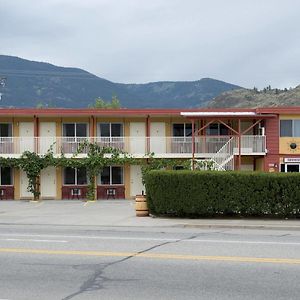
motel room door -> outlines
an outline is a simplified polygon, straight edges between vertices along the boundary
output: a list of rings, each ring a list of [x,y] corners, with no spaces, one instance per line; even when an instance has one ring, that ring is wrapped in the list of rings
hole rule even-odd
[[[166,153],[166,144],[165,127],[165,123],[163,122],[152,122],[150,126],[150,152],[154,152],[156,154],[162,154]]]
[[[130,153],[133,154],[140,154],[144,155],[145,153],[146,147],[146,138],[145,140],[146,132],[146,127],[144,122],[131,122],[130,125]]]
[[[138,195],[140,195],[142,192],[143,190],[145,193],[145,187],[142,183],[142,177],[141,166],[137,165],[131,165],[130,168],[130,196],[132,197]]]
[[[34,126],[33,122],[20,122],[19,125],[20,146],[20,151],[21,155],[24,151],[34,151],[34,138],[33,140],[34,134]]]
[[[27,191],[28,183],[28,179],[26,173],[22,170],[20,170],[20,198],[32,198],[33,196],[33,194]]]
[[[53,144],[53,150],[55,154],[55,149],[56,145],[54,145],[54,143],[56,140],[56,126],[55,122],[41,122],[40,125],[40,138],[41,136],[40,143],[40,152],[41,154],[45,154],[50,148]]]
[[[48,168],[42,170],[41,173],[40,185],[41,197],[44,198],[48,198],[55,199],[56,197],[56,171],[55,167],[46,167]]]

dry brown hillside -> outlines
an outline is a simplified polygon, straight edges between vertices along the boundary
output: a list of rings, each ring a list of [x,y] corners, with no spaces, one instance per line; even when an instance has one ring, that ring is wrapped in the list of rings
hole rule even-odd
[[[286,90],[288,89],[283,90],[267,88],[263,90],[259,91],[256,89],[248,90],[250,89],[241,89],[225,92],[208,102],[207,106],[212,108],[241,107],[249,107],[253,108],[258,107],[286,106],[300,106],[300,84],[298,86],[292,89]]]

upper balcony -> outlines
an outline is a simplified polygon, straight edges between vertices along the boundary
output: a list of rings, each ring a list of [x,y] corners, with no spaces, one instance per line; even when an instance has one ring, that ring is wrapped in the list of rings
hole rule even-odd
[[[70,156],[77,152],[80,144],[84,141],[96,143],[100,146],[116,148],[128,153],[139,159],[150,153],[154,153],[155,157],[178,158],[191,158],[193,146],[192,137],[2,137],[0,140],[0,155],[3,157],[19,157],[25,151],[34,151],[39,154],[45,154],[51,146],[55,155],[59,155],[63,152],[66,156]],[[204,158],[212,157],[216,153],[233,137],[230,136],[195,136],[195,157]],[[241,137],[241,155],[266,155],[266,143],[265,136],[245,135]],[[234,154],[239,154],[239,149],[238,138],[234,137]]]

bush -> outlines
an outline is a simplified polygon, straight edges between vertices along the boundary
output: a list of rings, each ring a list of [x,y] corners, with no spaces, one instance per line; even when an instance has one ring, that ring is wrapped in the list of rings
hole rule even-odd
[[[147,200],[150,212],[153,214],[186,217],[239,216],[256,216],[284,217],[291,216],[296,217],[300,215],[300,191],[299,187],[300,179],[300,175],[293,173],[269,173],[247,172],[229,172],[207,171],[150,171],[145,177],[145,181],[147,193]]]

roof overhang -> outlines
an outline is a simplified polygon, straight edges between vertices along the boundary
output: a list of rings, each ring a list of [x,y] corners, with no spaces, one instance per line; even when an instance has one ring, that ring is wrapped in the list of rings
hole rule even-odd
[[[276,117],[276,115],[266,114],[257,114],[256,112],[242,111],[200,111],[202,112],[196,111],[198,112],[181,112],[180,114],[181,116],[193,119],[208,119],[229,118],[245,118],[258,119],[262,119]]]

